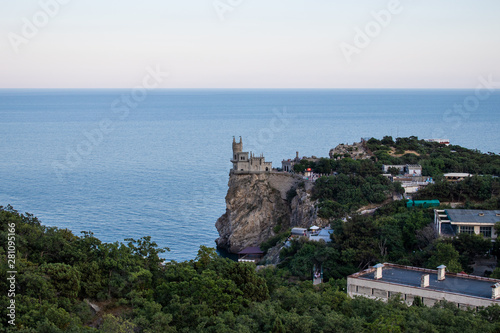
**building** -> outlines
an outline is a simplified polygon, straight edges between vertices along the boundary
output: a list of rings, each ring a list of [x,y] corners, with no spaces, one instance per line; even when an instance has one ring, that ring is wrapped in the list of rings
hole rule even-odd
[[[389,173],[389,169],[393,168],[398,169],[400,174],[404,174],[404,171],[405,165],[382,165],[382,169],[384,173],[388,174]]]
[[[435,142],[448,146],[450,144],[450,140],[448,139],[427,139],[424,141],[431,142]]]
[[[408,164],[405,166],[405,170],[408,175],[413,176],[422,176],[422,166],[420,165],[412,165]]]
[[[296,153],[296,157],[293,159],[283,160],[282,163],[282,170],[285,172],[291,172],[295,169],[293,169],[294,165],[300,163],[301,159],[299,157],[299,152],[297,151]]]
[[[435,270],[384,263],[351,275],[347,277],[347,287],[348,295],[352,297],[359,296],[386,301],[393,296],[399,295],[404,302],[411,305],[416,297],[420,298],[425,306],[431,306],[440,300],[444,300],[454,303],[461,309],[485,307],[495,304],[500,305],[500,280],[463,274],[446,273],[446,266],[442,265]]]
[[[494,226],[496,222],[500,222],[500,210],[486,210],[464,209],[449,209],[441,210],[435,209],[434,212],[435,215],[434,222],[435,229],[439,235],[448,236],[453,236],[459,233],[481,234],[485,237],[496,239],[497,235],[495,232]]]
[[[422,165],[415,165],[407,164],[405,165],[383,165],[382,169],[384,173],[383,175],[387,177],[394,182],[400,182],[402,187],[405,191],[406,197],[409,197],[416,192],[429,184],[434,182],[431,177],[426,177],[422,176]],[[396,169],[399,171],[399,175],[394,176],[388,172],[391,169]]]
[[[309,240],[312,241],[318,241],[322,240],[325,242],[331,242],[331,236],[333,233],[333,229],[329,228],[331,227],[327,227],[322,229],[321,229],[318,231],[309,235]]]
[[[295,227],[291,229],[291,236],[307,236],[307,228],[306,228]]]
[[[385,175],[394,182],[400,182],[405,192],[407,198],[411,197],[411,195],[417,192],[424,187],[435,182],[433,180],[431,177],[415,176],[416,177],[407,176],[399,176]]]
[[[243,250],[239,252],[238,253],[238,262],[248,262],[257,263],[263,258],[264,254],[264,252],[258,247],[248,247]]]
[[[466,173],[446,173],[445,175],[444,173],[444,178],[448,181],[458,182],[459,181],[463,181],[465,178],[472,177],[472,174]]]
[[[422,166],[420,165],[415,165],[408,164],[404,165],[384,165],[383,164],[382,169],[385,174],[389,173],[389,169],[393,168],[398,169],[400,174],[403,174],[409,176],[418,177],[422,176]]]
[[[237,173],[255,173],[270,172],[272,169],[272,162],[266,162],[263,155],[256,157],[250,152],[250,157],[248,152],[243,152],[243,145],[241,136],[238,143],[233,136],[232,150],[233,148],[233,157],[230,161],[233,163],[233,167],[232,172]]]
[[[291,229],[291,238],[302,237],[307,237],[311,241],[318,241],[322,240],[326,242],[331,242],[331,236],[334,230],[329,227],[322,228],[316,227],[317,228],[310,227],[311,231],[308,231],[308,228],[295,227]]]

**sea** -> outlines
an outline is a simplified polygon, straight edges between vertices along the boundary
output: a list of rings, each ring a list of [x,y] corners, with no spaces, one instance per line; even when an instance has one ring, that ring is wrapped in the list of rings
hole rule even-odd
[[[194,259],[201,245],[214,247],[218,235],[214,222],[226,211],[225,200],[231,162],[233,137],[242,138],[244,151],[262,154],[278,168],[283,159],[294,158],[297,152],[302,156],[327,157],[330,149],[341,143],[359,142],[361,138],[390,136],[397,137],[416,136],[421,139],[444,138],[455,144],[485,152],[500,153],[500,92],[467,90],[174,90],[30,90],[0,89],[0,206],[12,205],[17,211],[33,213],[44,225],[70,229],[77,236],[82,231],[91,231],[104,242],[122,242],[127,238],[149,236],[161,247],[167,247],[171,250],[162,255],[167,260],[183,261]]]

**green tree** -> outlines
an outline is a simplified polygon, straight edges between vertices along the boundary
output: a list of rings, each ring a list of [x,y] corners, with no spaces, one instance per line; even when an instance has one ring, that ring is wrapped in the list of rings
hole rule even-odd
[[[382,140],[380,142],[381,144],[389,146],[393,146],[395,143],[392,137],[393,136],[384,136]]]
[[[390,167],[388,170],[388,171],[391,175],[396,176],[400,174],[400,172],[399,168],[394,167]]]
[[[133,323],[128,320],[118,317],[113,316],[115,315],[110,314],[106,314],[103,318],[103,322],[100,328],[101,331],[107,333],[135,333],[136,327]]]
[[[445,265],[448,271],[455,273],[462,271],[462,267],[459,262],[459,253],[455,249],[452,244],[445,243],[440,241],[436,246],[436,248],[429,260],[426,267],[435,269],[437,267],[441,265]]]
[[[50,263],[48,264],[43,264],[39,269],[40,274],[45,277],[57,292],[61,296],[71,298],[76,298],[80,290],[80,272],[73,267],[62,263]]]

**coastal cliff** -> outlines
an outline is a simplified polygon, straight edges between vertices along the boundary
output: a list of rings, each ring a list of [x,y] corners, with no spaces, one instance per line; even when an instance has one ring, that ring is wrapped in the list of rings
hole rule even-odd
[[[229,188],[226,197],[226,212],[216,221],[216,227],[219,233],[219,237],[216,241],[218,247],[236,253],[249,246],[258,246],[264,241],[278,233],[293,227],[308,227],[314,224],[321,226],[328,223],[317,217],[317,210],[315,206],[315,202],[310,199],[310,192],[311,184],[305,184],[300,177],[287,173],[248,173],[238,174],[231,171],[228,184]]]

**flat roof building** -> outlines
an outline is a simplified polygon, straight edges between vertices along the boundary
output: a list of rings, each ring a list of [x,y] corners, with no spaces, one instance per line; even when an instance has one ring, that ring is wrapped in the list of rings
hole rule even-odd
[[[446,180],[454,182],[462,181],[466,178],[472,177],[472,174],[466,173],[447,173],[443,175]]]
[[[424,305],[431,306],[442,299],[454,303],[460,308],[476,308],[482,306],[486,307],[495,304],[500,304],[500,280],[463,274],[445,273],[446,267],[442,265],[435,270],[384,263],[351,275],[347,279],[347,290],[350,297],[359,296],[386,301],[393,296],[398,295],[410,306],[416,297],[420,297]]]
[[[485,237],[496,239],[497,235],[494,228],[496,222],[500,222],[500,210],[488,210],[466,209],[448,209],[442,210],[434,209],[434,226],[437,233],[444,236],[454,236],[459,233],[477,234],[481,234]]]
[[[393,168],[397,169],[400,173],[400,174],[404,174],[408,176],[417,177],[423,176],[422,175],[422,166],[420,165],[415,165],[407,164],[405,165],[384,165],[383,164],[382,169],[384,173],[389,173],[389,169]]]
[[[239,257],[238,262],[251,262],[256,263],[260,261],[263,257],[264,256],[264,252],[259,248],[261,247],[248,247],[237,253]]]

